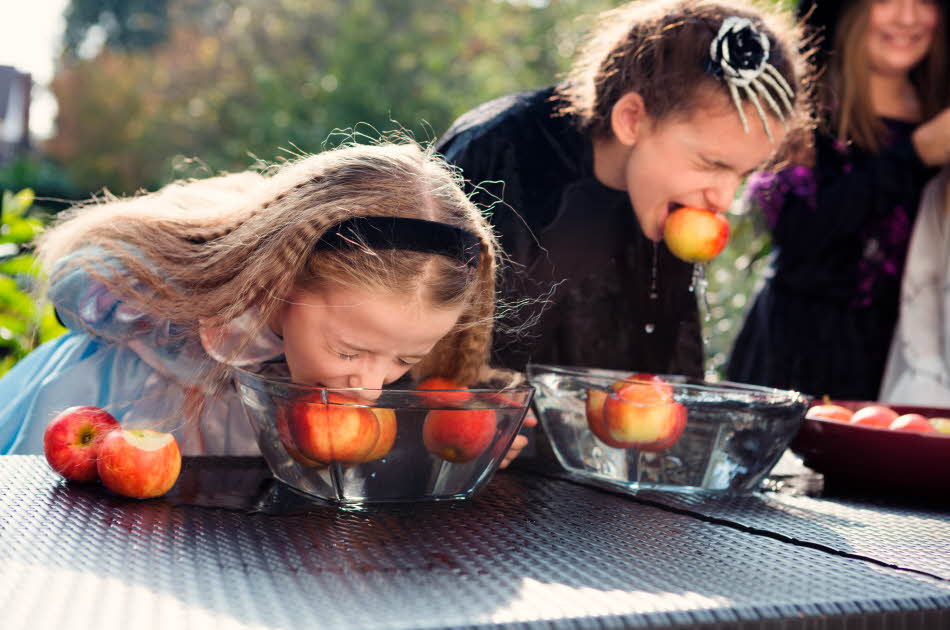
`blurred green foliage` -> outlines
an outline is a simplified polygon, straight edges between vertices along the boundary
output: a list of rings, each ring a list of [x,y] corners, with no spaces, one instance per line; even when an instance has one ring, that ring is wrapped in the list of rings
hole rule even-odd
[[[65,330],[58,324],[51,307],[35,301],[31,293],[35,287],[39,272],[29,246],[43,227],[43,220],[32,212],[34,197],[33,190],[25,189],[15,194],[4,190],[0,210],[0,374],[4,373],[38,344],[53,338]]]
[[[587,18],[621,3],[615,0],[233,0],[71,0],[63,54],[51,88],[58,101],[57,133],[45,147],[51,158],[65,167],[64,177],[86,195],[107,188],[118,195],[155,188],[173,179],[233,170],[314,152],[347,136],[333,131],[355,128],[372,136],[401,128],[423,141],[437,138],[458,115],[476,105],[506,93],[551,84],[566,70],[588,25]],[[732,216],[732,236],[728,249],[707,267],[708,291],[705,327],[709,377],[718,378],[770,250],[768,238],[752,214]],[[779,0],[787,9],[795,0]]]

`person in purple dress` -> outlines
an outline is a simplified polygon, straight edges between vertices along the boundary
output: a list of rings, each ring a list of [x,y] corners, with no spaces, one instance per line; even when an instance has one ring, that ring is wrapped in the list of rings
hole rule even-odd
[[[811,156],[776,172],[757,175],[748,183],[746,199],[761,208],[771,231],[775,253],[772,271],[750,310],[734,346],[727,370],[729,380],[786,388],[839,399],[876,400],[898,314],[902,271],[923,186],[950,157],[950,76],[947,69],[947,4],[924,0],[851,0],[839,3],[803,1],[799,7],[821,38],[825,70],[817,91],[821,119]]]

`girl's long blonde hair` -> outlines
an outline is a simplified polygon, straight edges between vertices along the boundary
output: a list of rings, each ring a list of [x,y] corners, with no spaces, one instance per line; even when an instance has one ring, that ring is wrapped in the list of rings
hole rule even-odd
[[[394,294],[422,296],[434,307],[466,305],[458,324],[412,372],[419,378],[437,374],[468,383],[474,381],[488,360],[495,309],[496,240],[486,219],[462,191],[460,177],[431,150],[410,141],[369,145],[349,145],[299,159],[265,174],[246,172],[202,180],[173,183],[154,193],[123,199],[111,197],[90,201],[66,212],[40,240],[37,253],[52,282],[78,265],[109,288],[154,316],[193,326],[226,324],[254,306],[260,311],[259,333],[294,289],[338,285]],[[350,249],[314,252],[314,245],[329,228],[353,216],[391,216],[421,218],[457,226],[477,234],[481,242],[479,265],[474,267],[441,255],[395,250]],[[78,252],[66,265],[63,257]]]

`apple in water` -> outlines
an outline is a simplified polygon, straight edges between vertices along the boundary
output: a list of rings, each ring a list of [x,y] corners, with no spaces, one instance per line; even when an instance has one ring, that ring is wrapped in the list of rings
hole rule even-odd
[[[432,410],[427,413],[423,428],[423,442],[429,451],[447,461],[455,463],[467,462],[481,455],[492,441],[495,435],[497,424],[496,411],[489,409],[453,409],[451,410]]]
[[[418,385],[417,389],[422,390],[460,390],[458,391],[433,391],[424,395],[424,399],[429,407],[436,407],[444,405],[454,406],[470,400],[472,396],[471,392],[466,391],[468,388],[454,380],[442,377],[431,377],[424,380]]]
[[[279,438],[287,453],[291,458],[301,465],[312,468],[319,468],[325,466],[324,463],[307,457],[301,452],[294,441],[290,427],[289,414],[286,407],[282,406],[278,408],[275,420]]]
[[[74,406],[64,410],[49,422],[44,432],[44,454],[51,468],[68,480],[82,482],[91,482],[98,480],[97,463],[101,441],[108,433],[121,427],[119,423],[111,414],[100,408],[93,406]]]
[[[395,441],[397,429],[396,416],[394,409],[374,408],[370,409],[375,415],[379,425],[379,436],[374,447],[370,452],[362,461],[367,462],[380,459],[386,455],[391,449]]]
[[[943,434],[950,434],[950,418],[938,417],[931,417],[928,421],[931,425],[938,433]]]
[[[854,412],[850,420],[851,424],[884,428],[888,428],[893,421],[900,415],[891,408],[881,405],[868,405]]]
[[[729,235],[729,222],[723,214],[708,209],[685,206],[676,209],[668,216],[664,226],[664,240],[672,254],[687,262],[705,262],[719,255],[726,245]]]
[[[615,440],[607,433],[604,423],[604,406],[609,393],[596,389],[586,389],[586,415],[589,429],[597,438],[609,446],[616,448],[627,448],[624,444]],[[630,379],[647,380],[658,378],[651,374],[643,373],[636,373],[623,380],[616,381],[609,386],[615,392],[625,386]]]
[[[892,430],[923,433],[935,433],[936,429],[930,424],[925,416],[915,413],[909,413],[898,416],[890,423],[889,428]]]
[[[360,463],[371,454],[380,436],[380,424],[375,414],[366,406],[354,399],[334,393],[327,394],[327,403],[323,402],[321,391],[290,403],[287,409],[287,422],[293,443],[306,459],[329,464],[335,462],[346,464]]]
[[[181,470],[181,455],[177,442],[172,434],[151,430],[116,430],[109,433],[101,442],[97,470],[102,483],[113,492],[127,497],[144,499],[164,495],[175,483]]]
[[[853,416],[853,412],[849,409],[839,405],[827,403],[825,404],[815,405],[808,410],[805,417],[809,419],[823,419],[849,422]]]
[[[679,438],[685,427],[687,414],[686,407],[674,401],[672,387],[659,377],[652,377],[648,383],[644,381],[628,383],[608,396],[604,405],[604,430],[609,439],[623,448],[635,447],[640,450],[653,451],[663,450],[673,445]]]

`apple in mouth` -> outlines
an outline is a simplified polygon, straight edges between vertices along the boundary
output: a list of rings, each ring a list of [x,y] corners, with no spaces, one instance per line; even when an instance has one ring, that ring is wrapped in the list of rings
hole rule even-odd
[[[687,262],[697,263],[709,261],[719,255],[727,244],[729,235],[729,223],[724,215],[709,209],[671,204],[671,211],[664,224],[663,237],[668,249],[677,257]]]
[[[101,443],[108,433],[121,427],[119,423],[111,414],[100,408],[93,406],[74,406],[64,410],[49,422],[44,432],[44,454],[51,468],[66,479],[79,482],[92,482],[98,480],[97,463]]]
[[[181,456],[177,442],[172,434],[151,430],[116,430],[109,433],[101,442],[97,470],[102,483],[112,492],[126,497],[144,499],[164,495],[177,481],[181,467]]]

